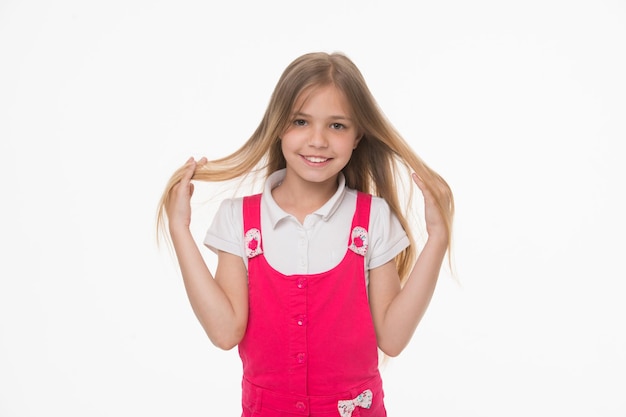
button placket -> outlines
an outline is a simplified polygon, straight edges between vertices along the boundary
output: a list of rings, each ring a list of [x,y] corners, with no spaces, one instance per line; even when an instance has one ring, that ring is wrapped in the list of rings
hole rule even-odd
[[[306,277],[300,277],[297,281],[297,287],[302,290],[306,289],[308,284]],[[297,363],[302,364],[306,362],[307,357],[306,352],[301,352],[296,355],[296,359]],[[306,320],[306,315],[301,314],[296,317],[296,324],[301,327],[304,327]]]
[[[308,285],[307,280],[305,277],[302,277],[298,279],[296,284],[299,289],[305,289],[307,286]]]
[[[290,300],[288,310],[290,326],[289,335],[289,351],[291,363],[290,379],[294,392],[307,392],[308,378],[308,354],[307,329],[308,315],[307,317],[309,281],[306,275],[295,276],[295,279],[289,283]]]
[[[308,242],[306,230],[300,228],[298,235],[299,235],[297,245],[297,271],[302,274],[307,273],[308,269]]]

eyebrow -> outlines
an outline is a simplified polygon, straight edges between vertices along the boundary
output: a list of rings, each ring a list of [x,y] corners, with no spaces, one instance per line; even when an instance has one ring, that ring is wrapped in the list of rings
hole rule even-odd
[[[346,120],[350,121],[352,120],[350,117],[342,115],[332,115],[328,117],[330,118],[328,119],[339,120]],[[295,116],[312,117],[312,116],[306,113],[300,112],[295,112],[294,111],[293,116]]]

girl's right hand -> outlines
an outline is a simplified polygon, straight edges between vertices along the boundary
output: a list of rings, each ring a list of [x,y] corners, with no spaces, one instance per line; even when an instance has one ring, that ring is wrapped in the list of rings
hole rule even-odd
[[[207,160],[203,157],[197,163],[192,156],[182,168],[182,177],[180,181],[172,187],[169,193],[169,197],[165,205],[165,210],[168,218],[168,222],[170,230],[181,227],[189,228],[191,221],[191,210],[190,201],[194,190],[194,186],[191,180],[198,165],[203,165]]]

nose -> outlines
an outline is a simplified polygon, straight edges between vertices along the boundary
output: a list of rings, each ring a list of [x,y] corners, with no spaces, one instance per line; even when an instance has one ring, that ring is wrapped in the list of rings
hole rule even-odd
[[[308,141],[308,145],[312,147],[319,148],[323,148],[328,146],[328,141],[323,128],[322,127],[318,127],[311,130]]]

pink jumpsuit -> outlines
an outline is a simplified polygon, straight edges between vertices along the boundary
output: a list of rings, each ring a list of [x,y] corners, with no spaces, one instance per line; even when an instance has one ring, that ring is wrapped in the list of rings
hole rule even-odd
[[[249,299],[249,317],[246,333],[239,345],[239,352],[243,365],[242,397],[243,417],[278,417],[299,416],[322,417],[339,416],[343,417],[358,416],[385,417],[382,383],[378,368],[378,354],[376,337],[368,301],[363,259],[367,249],[371,195],[358,192],[357,203],[345,256],[337,266],[326,272],[304,275],[284,275],[271,267],[263,254],[260,214],[260,194],[244,198],[243,208],[245,241],[248,261]]]

